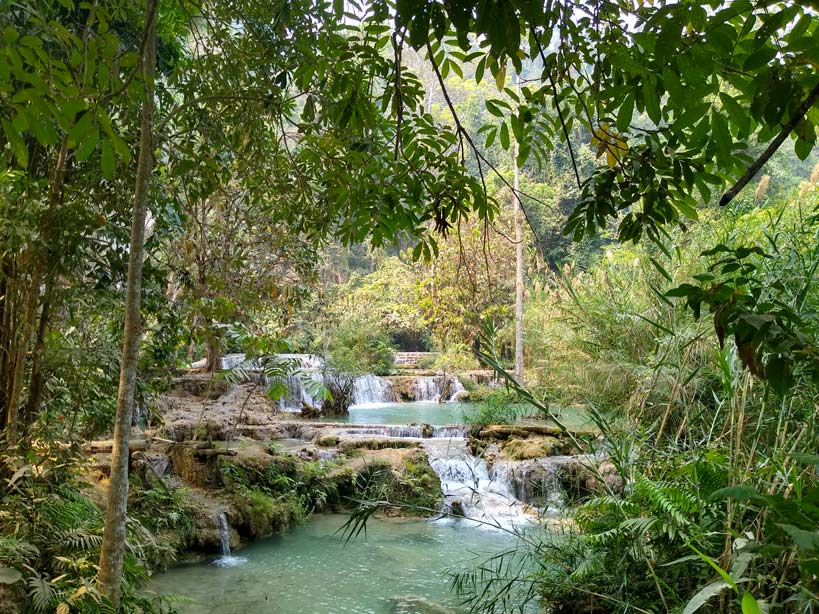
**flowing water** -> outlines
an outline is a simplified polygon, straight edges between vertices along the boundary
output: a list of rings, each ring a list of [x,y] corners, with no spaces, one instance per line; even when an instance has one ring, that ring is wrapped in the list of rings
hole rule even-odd
[[[244,556],[232,556],[230,546],[230,528],[228,522],[227,515],[223,512],[219,514],[221,556],[213,562],[217,567],[233,567],[243,565],[247,560]]]
[[[362,536],[346,544],[337,532],[346,519],[342,515],[316,515],[308,525],[283,536],[261,540],[241,550],[246,564],[228,568],[202,563],[179,566],[156,576],[150,587],[152,593],[186,595],[192,602],[177,605],[182,614],[257,614],[331,614],[343,612],[353,614],[384,614],[461,613],[455,596],[451,595],[449,571],[465,571],[515,544],[517,537],[504,532],[478,530],[464,522],[369,520],[366,538]]]
[[[464,412],[469,406],[463,403],[405,402],[403,403],[375,403],[352,406],[349,410],[349,415],[332,418],[320,418],[323,422],[333,421],[356,424],[406,425],[414,423],[420,424],[424,423],[437,426],[462,424]]]
[[[533,526],[537,521],[538,510],[517,498],[504,465],[499,472],[495,467],[490,469],[485,460],[469,454],[464,438],[428,439],[422,445],[428,455],[431,467],[439,476],[448,511],[465,517],[462,521],[478,529],[511,530]]]

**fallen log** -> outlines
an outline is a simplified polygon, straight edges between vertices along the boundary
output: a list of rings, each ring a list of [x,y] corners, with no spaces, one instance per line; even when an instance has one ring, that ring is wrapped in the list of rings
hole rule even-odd
[[[110,454],[113,449],[113,440],[101,440],[99,441],[93,441],[85,443],[82,447],[84,452],[87,454],[98,454],[105,453]],[[151,447],[152,441],[151,439],[145,439],[141,440],[134,440],[130,442],[129,450],[131,454],[138,451],[144,451]]]

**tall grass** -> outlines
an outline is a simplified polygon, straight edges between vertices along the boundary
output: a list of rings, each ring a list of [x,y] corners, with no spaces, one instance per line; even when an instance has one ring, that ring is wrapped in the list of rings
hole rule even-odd
[[[815,214],[817,202],[815,187],[790,202],[721,216],[715,214],[662,246],[612,246],[599,262],[584,271],[568,268],[541,281],[530,300],[527,315],[531,370],[528,381],[546,390],[555,401],[587,404],[608,439],[609,453],[626,486],[622,495],[597,495],[580,502],[574,514],[574,525],[536,547],[537,571],[493,588],[512,591],[516,581],[538,584],[540,596],[557,612],[752,611],[752,605],[772,611],[811,612],[819,611],[819,509],[817,404],[819,391],[808,370],[799,368],[801,356],[793,356],[794,385],[780,395],[768,383],[746,371],[730,338],[720,347],[710,313],[696,319],[665,292],[712,268],[715,258],[700,257],[700,253],[720,242],[729,247],[758,247],[765,254],[752,257],[750,288],[757,288],[759,305],[780,305],[800,326],[808,353],[817,347],[819,292],[814,282],[819,266],[819,222]],[[485,588],[490,576],[485,569],[458,585],[472,587],[466,598],[474,611],[494,612],[503,599],[472,600],[477,584]]]

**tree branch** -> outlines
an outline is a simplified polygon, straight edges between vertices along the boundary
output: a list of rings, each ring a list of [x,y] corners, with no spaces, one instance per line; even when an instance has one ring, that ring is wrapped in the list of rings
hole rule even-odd
[[[754,177],[781,145],[814,104],[819,100],[819,83],[810,93],[791,118],[782,128],[778,134],[765,150],[748,168],[743,176],[728,190],[724,193],[719,202],[720,206],[724,206],[730,203],[738,194]]]

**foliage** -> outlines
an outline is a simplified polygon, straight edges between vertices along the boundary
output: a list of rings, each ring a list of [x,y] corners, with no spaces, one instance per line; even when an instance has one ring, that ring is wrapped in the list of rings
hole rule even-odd
[[[803,159],[809,155],[816,141],[817,76],[808,66],[817,59],[817,48],[812,42],[818,20],[806,3],[780,2],[775,9],[749,2],[715,2],[709,11],[698,2],[664,3],[593,3],[580,8],[561,2],[540,5],[488,4],[465,0],[450,3],[402,4],[395,14],[395,25],[414,49],[424,48],[437,72],[460,70],[459,63],[478,62],[474,77],[479,83],[488,71],[505,97],[487,101],[486,107],[500,121],[485,125],[488,144],[496,139],[508,151],[513,139],[520,143],[520,163],[530,156],[547,160],[554,141],[560,139],[575,159],[570,129],[580,125],[602,161],[584,181],[575,167],[581,194],[565,229],[577,239],[618,219],[620,240],[638,240],[643,234],[659,240],[664,226],[697,217],[697,196],[707,203],[724,181],[744,172],[752,157],[752,139],[762,143],[794,136],[796,154]],[[507,68],[510,63],[518,75],[530,69],[534,74],[518,95],[507,86]],[[723,203],[735,196],[739,186],[727,192]]]
[[[329,334],[325,341],[327,364],[333,371],[342,374],[356,376],[370,373],[378,375],[386,375],[393,369],[394,349],[387,333],[371,321],[356,317],[348,317],[341,321]]]
[[[743,366],[742,348],[727,337],[720,352],[716,331],[690,320],[664,293],[692,275],[698,275],[700,246],[721,242],[720,254],[732,280],[745,266],[744,284],[763,291],[737,295],[738,309],[746,296],[796,314],[786,322],[803,327],[808,351],[793,358],[795,364],[815,350],[814,291],[804,289],[815,267],[813,205],[799,197],[794,202],[737,212],[730,219],[697,228],[679,240],[673,258],[656,254],[651,247],[615,247],[588,272],[559,277],[546,302],[555,325],[544,333],[540,354],[550,355],[564,343],[580,345],[581,352],[557,354],[556,361],[574,357],[565,366],[576,399],[586,401],[608,444],[603,448],[625,487],[622,494],[609,491],[582,499],[574,512],[576,529],[528,544],[526,554],[534,564],[509,576],[509,563],[502,558],[456,582],[475,611],[502,611],[505,596],[531,587],[558,611],[586,610],[607,612],[695,610],[706,607],[722,612],[756,607],[811,612],[817,600],[815,581],[815,457],[812,452],[817,430],[814,408],[817,392],[809,369],[794,368],[792,385],[774,395],[776,382],[761,380]],[[482,344],[482,356],[532,405],[543,403],[516,385],[493,356],[490,336]],[[607,387],[618,391],[618,397],[601,397],[595,379],[601,366],[619,363],[631,368],[611,372]],[[566,394],[565,379],[554,381],[555,369],[547,368],[542,375],[550,389]],[[706,275],[699,281],[708,289],[723,279]],[[595,401],[607,398],[608,417],[595,408]],[[639,304],[639,317],[617,317]],[[774,350],[763,345],[763,365]]]
[[[96,590],[95,579],[101,541],[103,516],[97,504],[86,494],[78,478],[85,470],[85,457],[76,440],[63,440],[51,429],[38,423],[35,427],[31,444],[23,455],[16,447],[7,447],[0,455],[0,477],[6,485],[2,499],[0,518],[0,568],[16,570],[25,586],[32,612],[50,612],[62,604],[77,612],[112,612],[111,604]],[[162,604],[149,602],[138,591],[148,578],[152,564],[172,554],[136,516],[128,521],[123,602],[124,611],[159,612]]]
[[[293,456],[282,454],[273,454],[268,462],[263,465],[243,464],[230,459],[223,459],[220,466],[221,474],[227,488],[241,498],[249,498],[260,506],[272,513],[272,506],[287,508],[287,521],[274,526],[285,529],[292,523],[299,524],[305,521],[311,512],[324,510],[327,503],[338,499],[336,485],[327,479],[328,467],[318,462],[301,461]]]
[[[463,416],[464,423],[468,424],[473,433],[490,424],[513,424],[521,414],[522,408],[513,403],[513,397],[504,390],[490,390],[489,394],[484,398],[473,397],[470,392],[470,401],[480,403],[477,407],[464,411]]]

